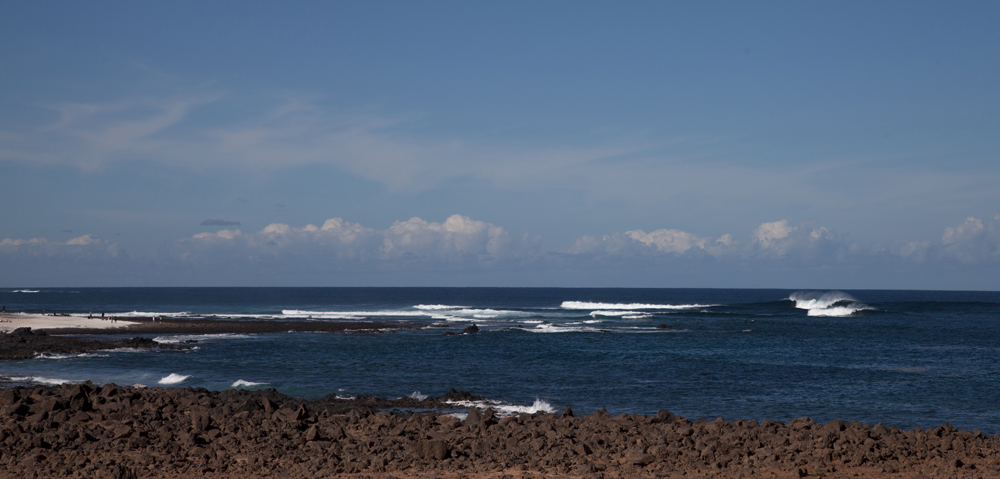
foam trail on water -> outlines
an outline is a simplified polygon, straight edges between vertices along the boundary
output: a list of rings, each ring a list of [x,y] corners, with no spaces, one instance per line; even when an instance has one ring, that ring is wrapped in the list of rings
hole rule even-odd
[[[121,317],[152,317],[156,316],[179,317],[183,317],[190,316],[190,312],[155,312],[134,311],[130,312],[110,312],[105,314],[110,316]],[[92,313],[82,314],[84,313],[78,313],[73,316],[85,316]]]
[[[180,383],[192,377],[191,375],[182,375],[175,373],[171,373],[171,374],[159,380],[158,383],[167,385],[176,384]]]
[[[468,306],[444,305],[439,304],[431,305],[418,304],[412,307],[415,309],[422,310],[439,310],[462,309],[468,309]]]
[[[840,306],[818,309],[810,309],[807,314],[808,316],[821,317],[846,317],[863,310],[871,310],[872,308],[862,305],[856,306]]]
[[[179,343],[187,341],[203,341],[221,339],[247,339],[252,337],[246,334],[230,333],[219,333],[217,334],[205,334],[199,335],[195,334],[189,335],[181,335],[161,336],[154,338],[155,342],[168,344]]]
[[[597,310],[639,310],[658,309],[673,310],[711,307],[717,305],[691,304],[684,304],[680,305],[664,304],[624,303],[607,303],[593,302],[571,301],[563,301],[560,308],[578,310],[584,309]]]
[[[237,379],[231,386],[233,388],[248,387],[264,385],[270,384],[265,382],[256,382],[248,381],[241,379]]]
[[[48,385],[57,385],[71,383],[75,383],[76,381],[54,378],[49,378],[37,376],[29,376],[25,377],[11,377],[10,379],[14,381],[18,381],[31,382]]]
[[[79,358],[102,357],[108,357],[108,354],[84,353],[42,353],[35,357],[38,359],[48,359],[55,360]]]
[[[539,324],[534,328],[528,328],[523,330],[526,331],[536,333],[556,333],[579,332],[599,332],[600,330],[592,327],[580,326],[561,326],[553,324]]]
[[[555,413],[556,411],[551,404],[544,400],[536,398],[533,404],[529,406],[519,405],[506,403],[494,400],[476,401],[455,401],[449,400],[445,402],[448,404],[466,408],[474,408],[483,409],[492,408],[498,417],[503,417],[516,414]]]

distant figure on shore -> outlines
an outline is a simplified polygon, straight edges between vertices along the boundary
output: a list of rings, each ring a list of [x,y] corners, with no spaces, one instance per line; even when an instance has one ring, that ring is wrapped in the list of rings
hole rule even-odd
[[[101,317],[101,319],[104,320],[105,318],[105,314],[102,310]]]
[[[88,315],[88,319],[93,319],[93,317],[92,310]]]

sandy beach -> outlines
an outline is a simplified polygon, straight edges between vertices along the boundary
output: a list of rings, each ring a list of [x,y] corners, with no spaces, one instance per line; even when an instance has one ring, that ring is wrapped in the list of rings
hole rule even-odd
[[[137,324],[136,322],[118,320],[114,321],[97,318],[91,319],[85,317],[67,316],[55,316],[15,313],[2,313],[0,317],[0,331],[6,333],[22,327],[28,327],[34,329],[85,329],[89,330],[100,329],[112,329],[123,328]]]

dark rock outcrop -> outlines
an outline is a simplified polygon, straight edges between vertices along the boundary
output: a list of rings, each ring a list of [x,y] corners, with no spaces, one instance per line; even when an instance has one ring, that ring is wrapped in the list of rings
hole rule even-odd
[[[134,348],[150,348],[176,350],[190,349],[188,346],[158,343],[151,339],[139,337],[119,340],[99,340],[51,335],[44,330],[34,330],[23,326],[5,334],[0,334],[0,360],[11,360],[30,359],[40,355],[66,353],[82,353],[94,351],[129,347]]]
[[[935,477],[1000,477],[1000,437],[959,430],[947,424],[930,430],[907,430],[842,421],[819,424],[806,417],[784,423],[772,421],[687,420],[662,409],[656,416],[610,414],[603,409],[585,416],[533,414],[496,418],[494,410],[471,411],[464,421],[427,408],[445,407],[449,400],[482,400],[477,396],[453,390],[446,395],[421,401],[411,398],[392,400],[362,396],[350,401],[332,396],[308,401],[292,398],[274,391],[213,391],[197,388],[144,388],[86,384],[0,390],[0,477],[180,478],[311,477],[467,477],[484,478],[595,477],[611,478],[640,477]]]

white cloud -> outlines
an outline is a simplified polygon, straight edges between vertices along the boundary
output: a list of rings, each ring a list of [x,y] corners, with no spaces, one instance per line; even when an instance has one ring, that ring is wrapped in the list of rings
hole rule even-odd
[[[943,256],[968,264],[985,263],[1000,261],[1000,214],[984,221],[978,218],[970,217],[957,226],[946,228],[941,240]]]
[[[45,238],[19,239],[6,238],[0,242],[0,255],[6,256],[10,258],[31,259],[42,259],[46,258],[63,259],[69,258],[84,259],[84,258],[97,260],[124,257],[124,252],[117,243],[88,234],[73,238],[64,242],[50,241]]]
[[[409,281],[464,271],[488,285],[491,274],[515,272],[522,280],[540,274],[587,286],[587,281],[608,281],[608,274],[622,274],[626,280],[642,281],[642,275],[673,274],[674,281],[709,270],[717,277],[740,273],[747,286],[765,286],[754,281],[767,270],[775,282],[816,278],[827,280],[835,274],[839,280],[872,280],[871,286],[894,287],[873,276],[910,282],[916,274],[935,287],[955,287],[955,275],[948,284],[933,283],[939,271],[956,271],[955,262],[979,275],[1000,261],[1000,214],[984,220],[973,217],[945,230],[940,242],[918,241],[900,242],[890,246],[868,246],[850,242],[825,228],[784,220],[762,223],[741,240],[730,233],[708,238],[677,229],[639,230],[578,238],[565,251],[540,251],[538,238],[512,234],[501,226],[455,214],[438,223],[417,218],[395,222],[387,229],[376,229],[334,217],[319,226],[273,223],[253,233],[231,228],[201,233],[171,242],[158,258],[129,258],[117,243],[88,234],[59,243],[42,238],[0,240],[0,278],[7,282],[77,271],[79,278],[90,278],[87,272],[101,270],[101,278],[124,277],[142,266],[146,273],[131,273],[144,282],[150,273],[167,277],[214,278],[213,283],[300,284],[305,277],[351,285],[351,277],[337,274],[362,275],[384,282],[405,272]]]
[[[752,231],[749,241],[741,242],[733,234],[726,234],[715,237],[703,237],[677,229],[660,229],[647,233],[640,229],[601,237],[585,236],[578,239],[568,249],[569,254],[597,254],[607,256],[636,256],[707,257],[740,261],[754,258],[762,260],[804,260],[813,261],[828,259],[841,262],[847,254],[868,254],[867,249],[838,240],[836,236],[825,228],[811,228],[803,224],[794,227],[786,220],[764,223]]]
[[[416,218],[396,222],[386,230],[377,230],[337,218],[327,219],[321,228],[311,224],[300,227],[277,223],[268,225],[257,233],[244,233],[239,230],[223,230],[213,233],[200,233],[177,242],[172,249],[174,257],[188,262],[213,264],[223,261],[258,262],[305,261],[309,267],[330,266],[334,263],[366,261],[384,265],[400,262],[418,261],[427,264],[468,264],[486,266],[505,261],[529,258],[537,254],[538,242],[525,236],[512,236],[504,228],[456,214],[439,223]]]

